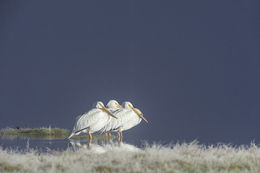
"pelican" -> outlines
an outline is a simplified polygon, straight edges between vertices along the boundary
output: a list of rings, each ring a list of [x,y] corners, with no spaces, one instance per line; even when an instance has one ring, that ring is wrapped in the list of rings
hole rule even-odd
[[[122,132],[131,128],[137,125],[141,122],[142,118],[147,124],[148,122],[139,109],[133,107],[133,105],[129,102],[128,101],[123,103],[124,107],[124,108],[119,110],[113,113],[119,118],[117,119],[111,119],[111,121],[104,127],[104,131],[116,131],[118,134],[118,142],[122,142],[122,136],[123,138]]]
[[[116,100],[111,100],[107,103],[106,107],[109,108],[107,109],[113,113],[115,113],[119,110],[123,108]],[[109,130],[109,136],[111,136],[111,132]],[[107,136],[107,130],[105,133],[105,136]],[[110,129],[112,128],[107,128]]]
[[[96,108],[93,109],[79,117],[77,119],[71,134],[69,137],[69,139],[75,135],[79,135],[81,133],[88,133],[89,139],[89,144],[91,144],[92,140],[92,135],[90,134],[99,131],[110,121],[111,121],[112,117],[116,119],[117,117],[110,111],[106,108],[105,107],[103,103],[99,101],[96,105]]]

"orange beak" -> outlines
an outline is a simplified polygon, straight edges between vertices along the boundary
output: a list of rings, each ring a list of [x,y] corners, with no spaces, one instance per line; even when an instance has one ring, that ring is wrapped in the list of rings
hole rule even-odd
[[[116,116],[110,111],[102,105],[99,105],[102,107],[100,109],[107,113],[114,118],[118,119],[118,117]]]
[[[147,123],[148,123],[148,120],[146,118],[145,119],[143,115],[139,113],[136,109],[129,104],[128,106],[141,118]]]

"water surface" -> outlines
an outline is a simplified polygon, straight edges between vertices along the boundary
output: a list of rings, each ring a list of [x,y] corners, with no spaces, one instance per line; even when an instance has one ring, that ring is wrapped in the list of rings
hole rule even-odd
[[[25,138],[10,136],[1,136],[0,139],[0,146],[4,149],[15,149],[20,150],[33,149],[44,152],[50,150],[54,150],[61,151],[65,150],[69,148],[74,149],[83,148],[87,148],[88,146],[88,139],[76,139],[72,140],[64,139],[45,139]],[[110,139],[106,138],[107,139],[93,139],[93,144],[102,145],[110,144],[114,144],[118,143],[116,137],[114,137]],[[135,141],[124,141],[132,145],[136,146],[141,147],[141,142]]]

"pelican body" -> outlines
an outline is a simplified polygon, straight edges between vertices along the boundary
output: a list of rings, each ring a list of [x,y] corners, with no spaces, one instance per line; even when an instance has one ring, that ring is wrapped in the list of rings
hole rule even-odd
[[[111,119],[111,121],[107,123],[108,124],[104,127],[104,131],[114,131],[118,132],[118,141],[121,142],[122,142],[122,131],[128,130],[129,129],[137,125],[141,122],[142,118],[147,124],[148,122],[144,117],[140,110],[133,107],[133,105],[129,102],[124,102],[124,108],[122,109],[116,110],[118,111],[112,112],[119,118],[117,119]]]
[[[82,133],[88,133],[90,141],[91,144],[92,137],[91,133],[93,133],[101,130],[106,124],[110,122],[112,118],[117,118],[112,112],[105,108],[102,102],[97,102],[96,106],[97,107],[93,109],[79,117],[77,119],[71,134],[69,137],[70,138],[74,136],[74,135],[78,135]]]
[[[120,109],[124,108],[115,100],[110,100],[107,104],[106,106],[108,110],[112,112],[113,113],[117,113]],[[109,128],[107,128],[109,130],[107,131],[106,131],[104,127],[103,129],[105,130],[100,130],[102,131],[105,131],[105,136],[107,136],[107,132],[108,132],[109,132],[109,136],[111,136],[111,127]],[[111,124],[111,123],[106,124],[109,126],[109,125],[111,126]]]

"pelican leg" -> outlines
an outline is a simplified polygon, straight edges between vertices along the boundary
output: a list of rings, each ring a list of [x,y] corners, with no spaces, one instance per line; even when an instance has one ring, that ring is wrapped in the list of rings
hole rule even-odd
[[[92,144],[92,136],[90,132],[88,132],[89,140],[89,145]]]
[[[109,133],[105,132],[105,143],[107,144],[109,140],[108,138],[108,134]]]
[[[109,135],[109,139],[108,139],[111,144],[112,139],[111,138],[111,132],[109,132],[108,135]]]
[[[122,142],[123,138],[122,131],[120,131],[120,142]]]
[[[120,132],[118,130],[117,134],[118,132],[118,141],[120,144],[121,139]]]

